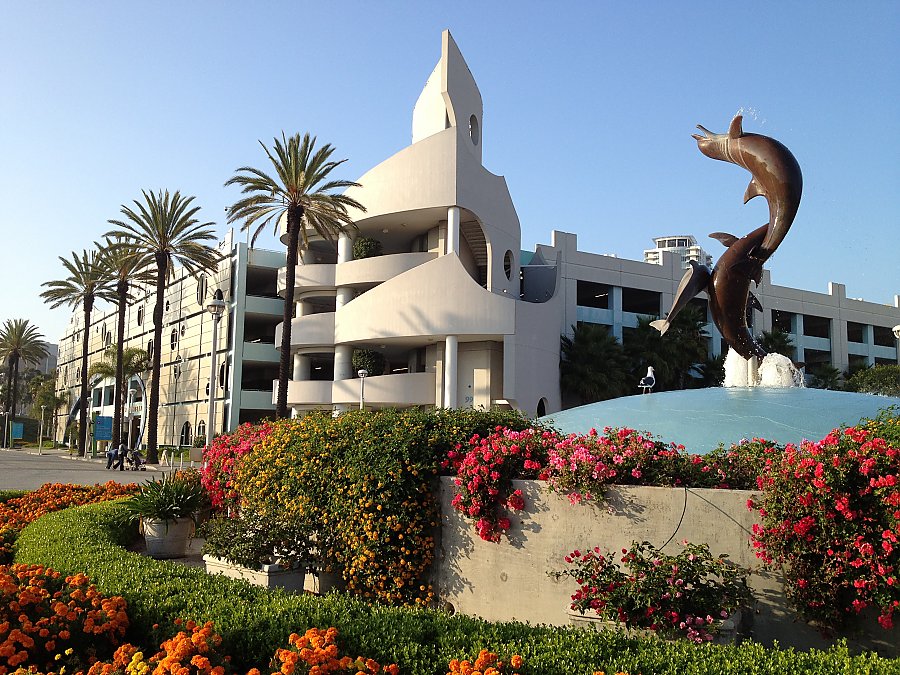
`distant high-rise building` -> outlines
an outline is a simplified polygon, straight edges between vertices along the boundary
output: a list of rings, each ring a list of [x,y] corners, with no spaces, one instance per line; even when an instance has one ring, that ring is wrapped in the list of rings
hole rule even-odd
[[[662,265],[662,252],[667,251],[681,258],[681,268],[688,268],[690,259],[702,265],[712,266],[712,256],[704,251],[692,235],[672,235],[654,238],[655,247],[644,251],[644,263]]]

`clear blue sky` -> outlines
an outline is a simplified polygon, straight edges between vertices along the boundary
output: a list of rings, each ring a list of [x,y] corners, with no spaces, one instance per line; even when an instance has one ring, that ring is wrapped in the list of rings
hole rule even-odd
[[[741,205],[749,175],[743,169],[702,157],[690,135],[698,123],[722,133],[735,113],[745,110],[744,130],[777,137],[795,153],[804,173],[804,197],[793,228],[769,264],[774,283],[826,292],[828,280],[846,283],[848,295],[890,305],[900,289],[900,2],[756,2],[752,3],[586,2],[582,3],[272,2],[9,2],[0,5],[0,318],[29,318],[54,342],[69,320],[66,310],[49,311],[38,298],[41,283],[63,275],[57,257],[90,245],[142,188],[167,188],[195,195],[205,217],[224,235],[224,209],[238,194],[221,186],[240,165],[265,166],[258,138],[269,143],[275,134],[310,131],[348,158],[341,177],[354,178],[410,143],[412,106],[440,55],[440,32],[449,27],[479,85],[484,101],[484,166],[506,177],[522,226],[522,248],[549,242],[552,228],[577,233],[580,249],[639,260],[655,235],[693,233],[716,258],[723,248],[705,236],[716,229],[743,235],[768,220],[764,199]],[[276,239],[265,235],[257,245],[276,249]]]

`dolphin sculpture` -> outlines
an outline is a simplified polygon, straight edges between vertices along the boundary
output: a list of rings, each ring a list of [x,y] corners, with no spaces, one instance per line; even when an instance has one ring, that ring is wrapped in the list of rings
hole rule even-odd
[[[705,135],[692,134],[702,153],[711,158],[732,163],[743,167],[751,173],[752,177],[744,196],[744,203],[761,194],[766,198],[769,208],[769,229],[764,239],[752,255],[763,263],[771,256],[783,240],[791,226],[798,210],[802,192],[802,175],[798,162],[789,149],[776,140],[766,136],[742,132],[742,115],[737,115],[733,119],[726,134],[713,134],[702,126],[697,126]]]
[[[711,272],[707,267],[693,263],[680,282],[672,308],[665,319],[649,324],[664,334],[673,318],[694,296],[705,289],[708,293],[710,310],[715,324],[730,347],[747,360],[754,356],[761,358],[767,353],[755,340],[749,330],[747,319],[750,307],[762,308],[750,289],[750,282],[760,283],[762,267],[784,239],[797,213],[802,192],[802,174],[795,158],[783,144],[766,136],[744,133],[742,129],[742,115],[736,115],[726,134],[714,134],[698,124],[704,136],[693,134],[702,153],[711,158],[736,164],[749,170],[752,177],[744,196],[744,203],[759,195],[766,197],[769,208],[769,222],[739,239],[733,235],[717,232],[710,235],[728,247]]]

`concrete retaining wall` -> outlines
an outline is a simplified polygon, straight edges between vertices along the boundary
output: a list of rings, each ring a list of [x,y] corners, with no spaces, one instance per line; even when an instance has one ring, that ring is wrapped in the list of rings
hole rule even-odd
[[[752,638],[767,645],[776,640],[783,646],[828,648],[829,644],[816,630],[797,620],[782,591],[779,575],[762,570],[748,539],[757,514],[748,510],[745,503],[754,493],[748,491],[643,487],[615,487],[608,490],[605,503],[571,505],[566,497],[551,493],[543,482],[515,480],[515,488],[522,489],[527,505],[522,513],[513,515],[509,537],[498,544],[482,541],[474,530],[473,522],[455,511],[450,504],[456,489],[451,478],[441,478],[440,494],[442,521],[440,544],[435,569],[436,594],[458,612],[491,620],[513,620],[560,625],[570,624],[569,601],[576,588],[573,580],[550,578],[547,573],[565,568],[564,556],[576,549],[599,547],[605,552],[629,547],[633,541],[647,541],[671,555],[679,552],[681,540],[708,544],[713,554],[727,553],[733,562],[755,570],[749,581],[758,600]],[[885,656],[900,656],[900,629],[885,631],[870,621],[864,635],[849,639],[852,647],[876,651]]]

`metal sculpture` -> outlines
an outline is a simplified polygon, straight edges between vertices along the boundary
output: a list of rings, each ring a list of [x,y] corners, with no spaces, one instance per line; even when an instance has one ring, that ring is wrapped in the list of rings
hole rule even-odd
[[[763,265],[780,245],[791,226],[798,210],[802,191],[802,174],[798,163],[790,151],[778,141],[763,135],[744,133],[742,129],[742,116],[738,115],[732,121],[727,134],[714,134],[698,124],[704,135],[693,134],[701,152],[708,157],[742,166],[753,175],[744,196],[744,203],[757,196],[765,196],[769,207],[769,222],[741,238],[719,232],[709,235],[728,247],[713,269],[693,263],[680,282],[672,308],[665,319],[651,322],[663,335],[676,314],[699,292],[707,290],[712,318],[728,345],[745,359],[765,356],[766,352],[750,333],[747,322],[748,306],[760,306],[750,292],[750,282],[760,283]]]

